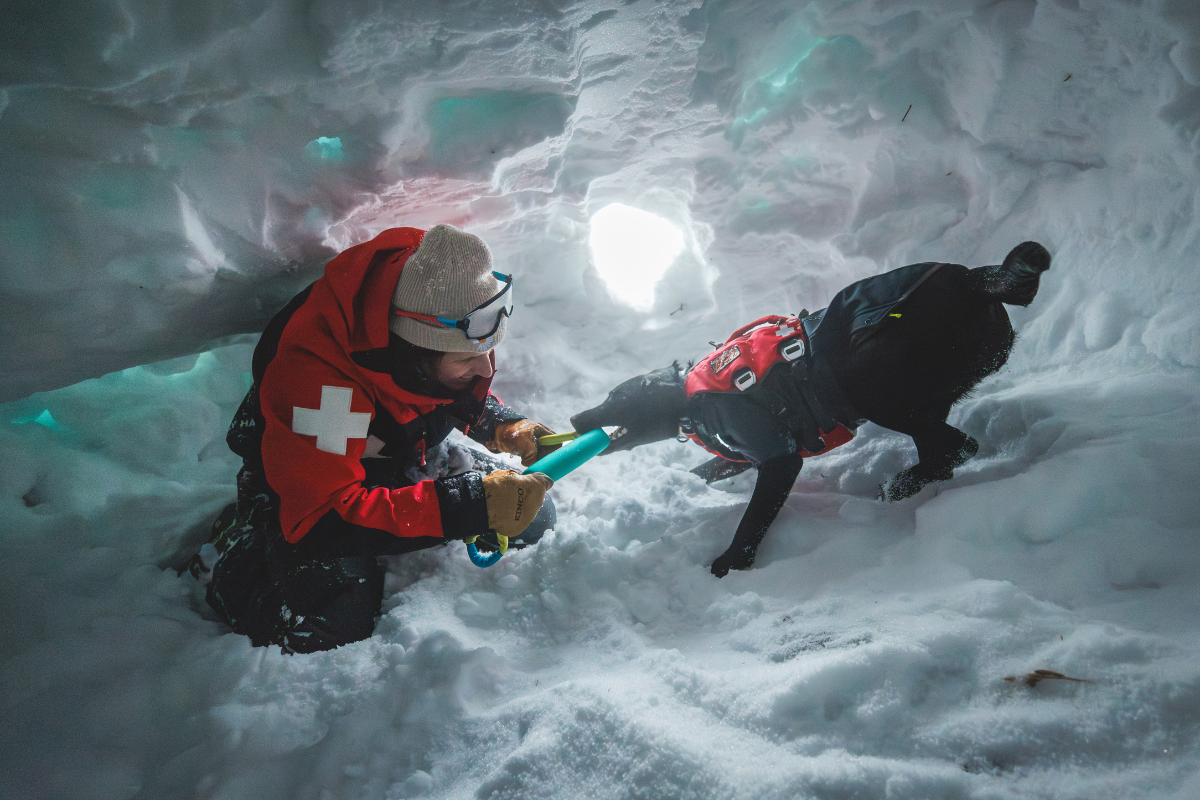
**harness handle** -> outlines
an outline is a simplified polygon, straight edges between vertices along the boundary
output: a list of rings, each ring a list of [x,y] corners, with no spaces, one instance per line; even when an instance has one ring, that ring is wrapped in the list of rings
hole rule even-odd
[[[764,324],[775,324],[789,319],[789,317],[774,315],[768,315],[745,325],[733,332],[725,341],[726,344],[743,335],[754,328]]]

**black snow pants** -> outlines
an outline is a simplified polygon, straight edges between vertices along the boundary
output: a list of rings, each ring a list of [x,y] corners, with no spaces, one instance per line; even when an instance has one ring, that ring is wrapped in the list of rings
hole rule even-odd
[[[294,559],[289,545],[278,530],[251,528],[238,513],[237,504],[229,505],[218,519],[217,525],[241,530],[226,538],[225,547],[213,569],[206,600],[236,632],[248,636],[254,646],[278,645],[287,653],[305,653],[330,649],[371,636],[383,598],[384,568],[377,558],[363,556],[325,560]]]
[[[250,502],[229,504],[214,523],[212,541],[220,552],[207,591],[207,601],[237,633],[248,636],[254,646],[279,645],[286,653],[306,653],[326,650],[371,637],[383,601],[385,564],[375,556],[324,558],[303,555],[303,549],[284,541],[273,502],[263,493]],[[556,511],[550,497],[522,535],[510,541],[515,549],[535,543],[556,523]],[[458,540],[439,537],[416,537],[396,540],[387,555],[412,552],[449,543],[463,546]],[[487,537],[480,537],[480,550],[487,550]]]

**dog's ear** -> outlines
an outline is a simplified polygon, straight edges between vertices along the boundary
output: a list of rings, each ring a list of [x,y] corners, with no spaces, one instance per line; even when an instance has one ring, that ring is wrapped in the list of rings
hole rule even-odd
[[[686,400],[683,382],[683,370],[676,361],[671,366],[629,379],[613,389],[602,404],[577,414],[570,419],[574,428],[581,433],[605,426],[615,426],[625,431],[614,433],[612,444],[603,452],[611,453],[675,437],[679,429],[679,419],[685,414]]]

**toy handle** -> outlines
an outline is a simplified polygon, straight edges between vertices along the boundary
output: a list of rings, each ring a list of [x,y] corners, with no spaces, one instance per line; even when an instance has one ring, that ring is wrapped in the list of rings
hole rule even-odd
[[[580,435],[524,470],[522,474],[541,473],[556,481],[573,471],[587,461],[604,451],[610,445],[610,438],[603,430],[599,428]]]
[[[557,481],[606,449],[610,443],[610,438],[601,428],[579,435],[559,449],[536,462],[525,470],[521,474],[542,473]],[[473,540],[467,543],[468,556],[475,565],[482,568],[490,567],[500,560],[507,548],[507,538],[498,537],[502,548],[485,556],[479,552]]]
[[[500,549],[486,555],[480,553],[473,541],[466,544],[468,556],[472,563],[481,568],[490,567],[499,561],[504,554]]]

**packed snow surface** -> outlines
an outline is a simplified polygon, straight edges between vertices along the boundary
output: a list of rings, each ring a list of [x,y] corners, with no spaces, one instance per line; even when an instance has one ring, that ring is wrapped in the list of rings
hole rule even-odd
[[[997,798],[1194,798],[1200,796],[1200,240],[1200,14],[1191,0],[906,0],[546,2],[95,2],[6,7],[0,37],[0,295],[4,303],[0,510],[0,796],[15,798]],[[753,486],[753,472],[709,487],[687,471],[706,455],[674,441],[597,459],[555,485],[560,525],[538,545],[478,570],[457,545],[391,560],[383,616],[371,640],[303,657],[257,648],[213,620],[193,579],[176,575],[233,494],[236,463],[223,432],[246,389],[256,330],[337,251],[390,225],[457,224],[483,236],[515,283],[519,306],[500,351],[499,395],[557,430],[623,378],[708,352],[708,344],[760,315],[821,308],[847,282],[920,260],[992,265],[1021,240],[1041,240],[1056,257],[1034,304],[1010,312],[1020,337],[1009,364],[955,410],[950,420],[981,441],[981,453],[950,480],[893,505],[876,501],[877,485],[916,460],[910,440],[869,424],[851,444],[808,464],[751,570],[715,580],[706,567],[727,545]],[[678,235],[677,255],[650,290],[609,289],[593,258],[591,220],[616,203],[653,215]],[[1025,680],[1036,669],[1076,679]]]

